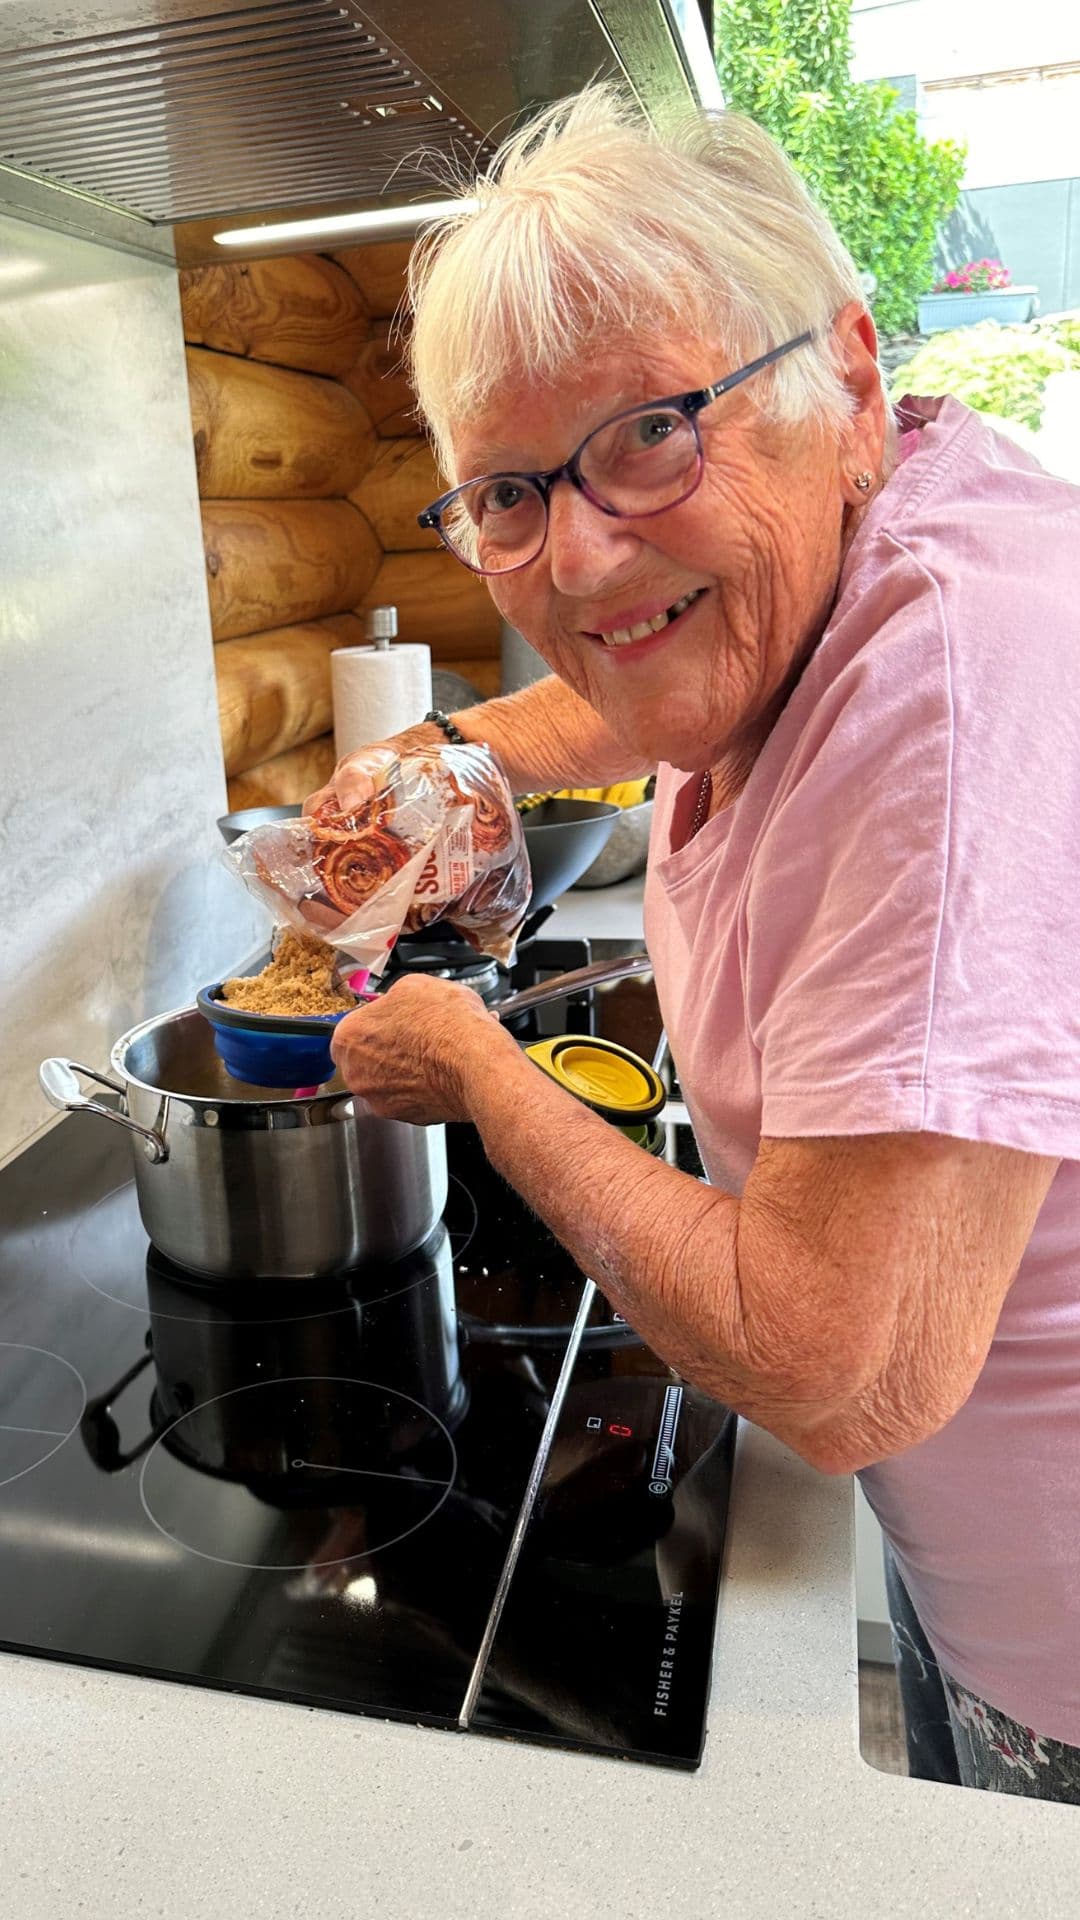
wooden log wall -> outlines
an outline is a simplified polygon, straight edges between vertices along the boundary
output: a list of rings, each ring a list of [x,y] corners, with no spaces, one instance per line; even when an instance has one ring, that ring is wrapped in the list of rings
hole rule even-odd
[[[363,642],[362,614],[373,605],[396,604],[401,637],[431,645],[433,664],[462,675],[484,695],[499,691],[499,619],[483,583],[458,565],[415,520],[441,486],[392,337],[392,317],[402,301],[407,243],[350,248],[331,257],[308,255],[187,270],[181,274],[181,295],[223,747],[231,808],[295,802],[323,784],[333,767],[330,652]]]

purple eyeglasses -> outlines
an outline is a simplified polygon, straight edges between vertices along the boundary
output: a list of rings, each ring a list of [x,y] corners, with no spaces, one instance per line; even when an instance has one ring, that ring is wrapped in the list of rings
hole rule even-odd
[[[550,496],[556,483],[565,478],[599,510],[616,518],[647,518],[689,499],[701,480],[705,462],[697,417],[707,405],[813,339],[813,331],[806,331],[709,386],[622,411],[592,430],[563,464],[545,472],[500,472],[477,477],[443,494],[417,517],[420,527],[435,530],[446,547],[469,569],[484,576],[511,572],[530,564],[540,553],[547,538]]]

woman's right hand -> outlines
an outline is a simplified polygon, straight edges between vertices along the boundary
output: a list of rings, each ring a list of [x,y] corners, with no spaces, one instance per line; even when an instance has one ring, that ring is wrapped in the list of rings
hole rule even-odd
[[[329,783],[305,800],[302,811],[310,816],[328,805],[340,813],[349,813],[365,805],[375,791],[376,779],[392,761],[409,750],[445,746],[446,737],[441,728],[433,723],[419,723],[384,741],[365,746],[343,757],[337,764]]]

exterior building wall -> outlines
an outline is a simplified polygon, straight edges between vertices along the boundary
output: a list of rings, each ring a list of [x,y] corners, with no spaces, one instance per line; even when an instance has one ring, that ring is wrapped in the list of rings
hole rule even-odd
[[[983,255],[1002,259],[1016,283],[1038,286],[1041,312],[1052,312],[1080,304],[1080,70],[1080,12],[1072,0],[1034,0],[1023,8],[997,0],[856,0],[852,10],[853,74],[859,79],[889,78],[907,103],[913,98],[926,136],[964,141],[968,154],[961,205],[941,235],[940,264],[944,268]]]

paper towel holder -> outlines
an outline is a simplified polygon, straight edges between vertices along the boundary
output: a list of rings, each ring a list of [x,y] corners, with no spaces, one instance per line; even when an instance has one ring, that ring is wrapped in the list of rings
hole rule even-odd
[[[365,639],[378,650],[388,650],[392,640],[396,638],[398,630],[397,611],[396,606],[378,606],[368,610],[365,616]]]

